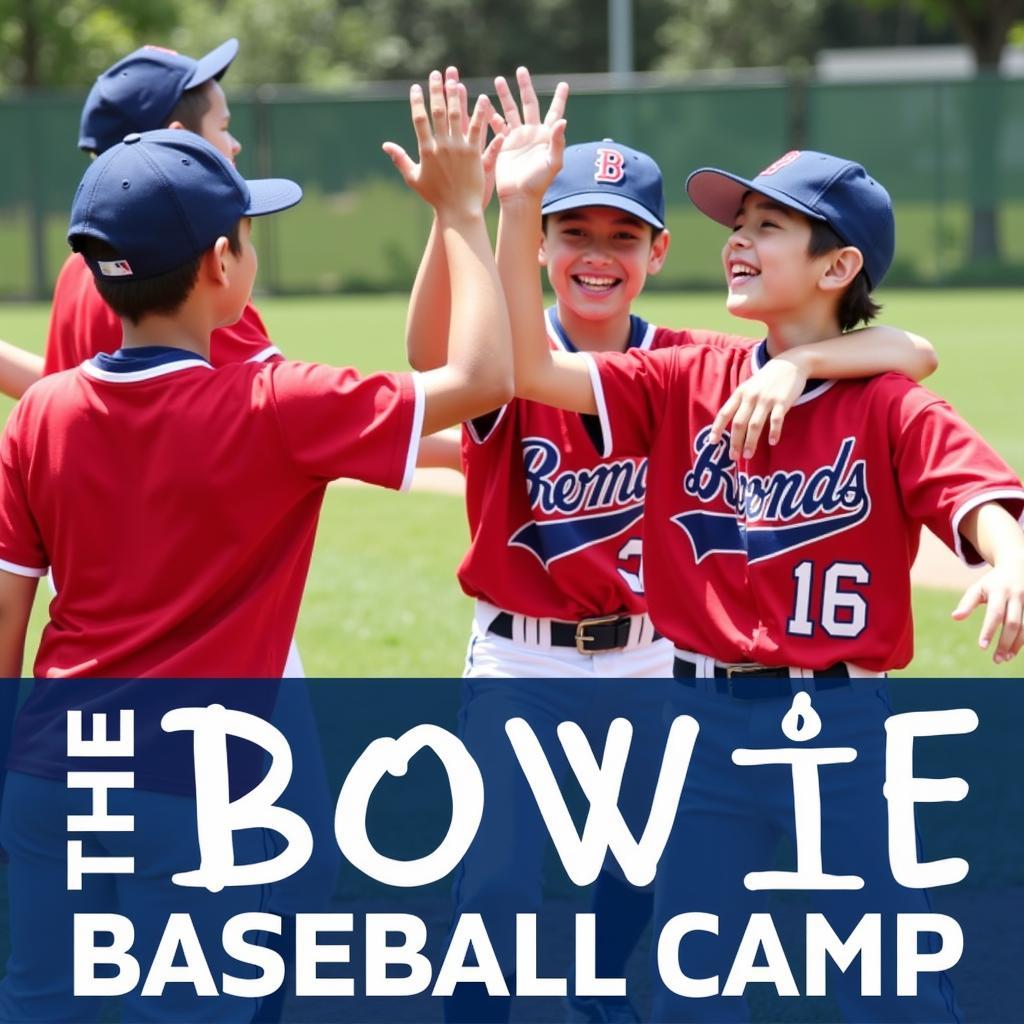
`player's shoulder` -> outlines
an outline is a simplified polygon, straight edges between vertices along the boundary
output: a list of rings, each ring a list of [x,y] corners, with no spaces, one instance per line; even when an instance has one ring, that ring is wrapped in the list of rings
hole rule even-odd
[[[8,420],[10,426],[16,424],[31,431],[38,427],[52,425],[64,421],[66,412],[82,405],[81,374],[79,368],[71,368],[44,375],[30,385],[16,404]]]
[[[692,329],[688,328],[674,329],[660,326],[655,328],[651,349],[658,349],[676,347],[706,347],[721,350],[747,352],[756,344],[756,340],[743,336],[733,335],[705,329]]]
[[[944,400],[922,385],[903,374],[893,372],[889,372],[870,377],[847,382],[860,392],[863,397],[874,404],[912,410],[922,409],[931,404]]]

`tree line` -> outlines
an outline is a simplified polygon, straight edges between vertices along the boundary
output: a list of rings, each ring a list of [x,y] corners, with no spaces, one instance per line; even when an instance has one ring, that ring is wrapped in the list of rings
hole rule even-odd
[[[321,0],[43,0],[0,0],[0,89],[86,87],[102,69],[143,42],[154,42],[193,54],[204,52],[228,36],[239,36],[243,47],[231,74],[235,84],[291,83],[330,88],[358,81],[422,77],[432,68],[455,62],[467,76],[487,76],[525,62],[539,75],[602,71],[607,65],[608,31],[605,0]],[[1024,0],[763,0],[755,5],[743,0],[633,0],[635,68],[642,71],[683,71],[705,67],[809,66],[820,48],[859,45],[937,43],[961,40],[970,46],[982,68],[994,68],[1008,40],[1024,21]]]

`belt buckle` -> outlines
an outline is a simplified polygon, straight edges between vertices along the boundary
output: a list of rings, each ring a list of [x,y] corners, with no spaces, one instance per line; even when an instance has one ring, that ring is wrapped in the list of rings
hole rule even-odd
[[[604,652],[592,652],[587,650],[584,645],[588,642],[592,641],[596,638],[585,633],[585,629],[597,625],[606,625],[616,622],[624,616],[618,615],[611,615],[607,616],[587,618],[579,621],[576,626],[575,636],[576,648],[579,654],[606,653]]]
[[[751,676],[765,667],[755,663],[731,663],[722,666],[726,671],[727,691],[730,697],[735,697],[734,681],[745,676]]]
[[[760,670],[764,667],[755,663],[720,663],[726,674],[726,678],[730,680],[735,676],[749,675]]]

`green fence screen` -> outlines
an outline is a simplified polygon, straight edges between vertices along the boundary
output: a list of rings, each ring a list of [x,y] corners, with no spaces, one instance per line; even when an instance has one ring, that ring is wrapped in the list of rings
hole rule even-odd
[[[673,243],[665,271],[651,286],[678,288],[716,286],[720,280],[718,254],[725,233],[690,209],[682,188],[687,173],[700,165],[716,165],[752,174],[789,148],[821,149],[859,160],[893,193],[897,212],[897,257],[891,283],[1024,283],[1024,80],[987,78],[968,81],[837,85],[793,80],[775,85],[678,86],[627,92],[587,92],[571,97],[569,142],[610,137],[651,153],[664,169]],[[413,146],[407,105],[404,99],[324,96],[265,89],[258,94],[232,93],[233,130],[244,146],[238,165],[247,176],[285,175],[301,182],[306,196],[300,207],[259,224],[257,240],[261,256],[260,289],[278,293],[403,290],[409,287],[429,225],[429,211],[401,182],[379,145],[388,138]],[[0,137],[8,141],[0,182],[0,297],[46,297],[67,251],[64,238],[69,204],[87,159],[75,148],[82,95],[33,94],[0,100]],[[979,247],[977,231],[998,244]]]

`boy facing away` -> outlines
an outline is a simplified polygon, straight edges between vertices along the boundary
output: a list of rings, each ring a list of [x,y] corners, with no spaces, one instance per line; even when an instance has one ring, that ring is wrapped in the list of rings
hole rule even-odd
[[[4,675],[20,675],[24,633],[36,579],[52,566],[57,590],[36,661],[37,675],[280,676],[294,625],[326,482],[343,474],[399,489],[408,483],[421,432],[440,429],[499,404],[508,396],[507,318],[481,213],[482,172],[477,137],[486,127],[486,104],[480,104],[465,136],[457,113],[449,118],[440,77],[431,80],[433,128],[417,86],[411,101],[422,160],[401,163],[406,182],[437,208],[448,258],[460,264],[452,279],[454,365],[425,374],[379,374],[361,381],[353,371],[288,362],[242,362],[214,369],[209,362],[210,332],[237,319],[248,302],[257,264],[248,218],[296,203],[301,192],[291,182],[248,185],[215,148],[186,132],[137,135],[99,158],[89,169],[76,197],[69,235],[123,321],[124,346],[31,388],[8,421],[0,454],[0,608],[4,609],[0,656]],[[447,103],[459,108],[458,86],[450,86]]]
[[[793,833],[793,801],[731,762],[730,753],[756,730],[777,729],[796,690],[811,693],[827,724],[821,742],[860,751],[853,770],[822,789],[824,862],[832,872],[865,876],[864,894],[828,897],[829,920],[853,924],[863,910],[924,912],[925,894],[895,885],[888,869],[884,804],[884,719],[889,710],[881,675],[913,656],[909,572],[924,523],[972,565],[986,560],[994,569],[967,592],[954,617],[988,603],[979,643],[986,648],[999,633],[993,659],[1006,662],[1021,649],[1024,594],[1024,488],[1003,461],[941,400],[905,378],[889,374],[867,380],[812,382],[799,397],[776,444],[754,450],[718,436],[715,411],[763,364],[800,352],[874,314],[873,292],[892,259],[894,233],[890,198],[857,164],[816,153],[789,153],[752,181],[712,170],[694,174],[688,186],[697,207],[732,229],[723,253],[732,312],[767,323],[767,339],[751,351],[707,346],[624,354],[552,352],[538,324],[542,300],[532,265],[544,191],[557,161],[558,138],[534,125],[529,136],[508,135],[503,156],[522,155],[519,179],[497,186],[507,215],[498,258],[506,293],[519,297],[511,309],[518,395],[597,417],[603,454],[648,456],[645,544],[647,597],[653,622],[675,646],[672,713],[697,716],[703,732],[689,769],[680,817],[657,878],[656,929],[684,910],[720,914],[720,935],[688,945],[684,972],[691,978],[725,977],[754,900],[737,901],[746,872],[770,867],[779,836]],[[947,979],[931,974],[915,1000],[896,996],[887,968],[883,997],[860,1001],[844,981],[838,996],[848,1019],[956,1020],[957,1011]],[[741,995],[688,998],[682,986],[656,995],[656,1020],[745,1020]]]

